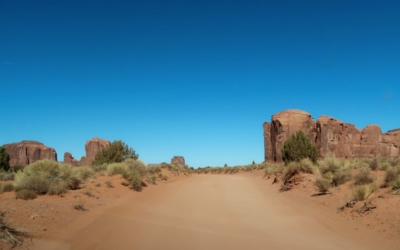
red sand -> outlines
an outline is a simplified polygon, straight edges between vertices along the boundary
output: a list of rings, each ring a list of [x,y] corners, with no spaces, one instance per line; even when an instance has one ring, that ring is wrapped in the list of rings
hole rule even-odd
[[[310,186],[307,181],[294,190],[283,193],[277,192],[279,185],[271,185],[271,180],[262,180],[259,173],[243,173],[232,175],[193,175],[189,177],[180,177],[174,181],[156,186],[150,186],[140,193],[134,192],[114,181],[115,189],[108,189],[109,195],[101,194],[99,199],[87,198],[89,211],[81,212],[68,208],[69,213],[60,212],[59,216],[65,216],[65,222],[60,224],[58,229],[50,224],[42,239],[33,245],[33,249],[278,249],[363,249],[399,249],[399,238],[390,237],[371,228],[361,225],[359,220],[349,220],[349,216],[337,214],[336,210],[338,201],[335,196],[310,197]],[[71,199],[71,194],[64,198],[46,196],[30,202],[43,202],[52,203],[48,199],[62,200]],[[373,219],[374,213],[364,217]],[[24,246],[32,249],[31,243]],[[101,206],[94,204],[97,200],[100,204]],[[325,206],[330,202],[335,205]]]

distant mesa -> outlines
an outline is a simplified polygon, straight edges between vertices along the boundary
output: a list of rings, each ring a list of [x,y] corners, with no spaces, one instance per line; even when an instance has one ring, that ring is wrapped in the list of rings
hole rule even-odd
[[[282,157],[281,150],[286,140],[296,131],[301,130],[316,144],[320,157],[333,156],[340,158],[368,158],[380,156],[389,157],[395,157],[400,156],[399,152],[400,144],[400,129],[391,130],[383,135],[378,125],[369,125],[362,130],[358,129],[352,124],[345,123],[337,119],[327,116],[320,116],[316,122],[309,113],[299,110],[286,110],[273,115],[270,123],[266,121],[263,125],[264,133],[264,147],[265,161],[272,162],[282,162]]]
[[[30,141],[26,140],[18,143],[4,144],[6,150],[10,156],[10,166],[25,166],[35,162],[39,160],[46,159],[57,161],[57,154],[54,148],[50,148],[46,146],[42,143],[35,141]]]
[[[174,156],[171,160],[171,164],[179,164],[185,166],[185,160],[183,156]]]
[[[80,164],[80,162],[75,159],[72,155],[71,153],[67,152],[65,152],[64,155],[64,163],[74,166],[79,166]]]

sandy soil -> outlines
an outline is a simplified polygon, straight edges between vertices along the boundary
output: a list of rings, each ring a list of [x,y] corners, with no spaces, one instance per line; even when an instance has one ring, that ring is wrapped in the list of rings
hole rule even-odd
[[[140,193],[130,191],[123,187],[117,193],[117,186],[107,198],[104,194],[99,199],[90,197],[89,201],[110,202],[106,204],[87,204],[89,211],[79,212],[69,208],[70,214],[62,215],[66,220],[57,227],[48,226],[40,241],[33,244],[28,244],[23,248],[36,249],[298,249],[399,249],[398,239],[376,231],[380,229],[360,225],[360,220],[350,219],[345,213],[337,214],[337,205],[331,207],[324,204],[331,202],[327,196],[317,197],[310,197],[310,185],[300,184],[299,188],[283,193],[278,193],[279,185],[271,185],[271,180],[261,179],[261,173],[242,173],[233,175],[193,175],[189,177],[183,177],[155,186],[150,186]],[[36,202],[41,205],[49,197],[41,197]],[[50,208],[43,208],[47,216],[52,213]],[[39,230],[46,226],[39,223]],[[364,217],[374,216],[374,212]],[[54,197],[60,201],[64,198]],[[113,195],[121,196],[116,199]],[[26,220],[32,220],[27,216]]]

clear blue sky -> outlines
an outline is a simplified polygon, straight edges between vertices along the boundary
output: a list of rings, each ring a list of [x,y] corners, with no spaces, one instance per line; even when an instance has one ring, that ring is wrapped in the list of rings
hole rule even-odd
[[[262,162],[264,158],[262,122],[268,121],[274,113],[287,109],[300,109],[309,112],[316,119],[323,114],[332,116],[361,128],[371,123],[380,125],[383,131],[400,127],[399,111],[400,75],[400,1],[341,0],[231,1],[153,1],[62,1],[40,1],[0,0],[0,79],[1,107],[0,144],[29,140],[36,140],[56,149],[60,162],[67,150],[78,159],[83,155],[85,142],[96,136],[110,140],[121,139],[136,150],[142,160],[149,164],[168,161],[175,155],[183,155],[190,167],[247,164],[253,161]]]

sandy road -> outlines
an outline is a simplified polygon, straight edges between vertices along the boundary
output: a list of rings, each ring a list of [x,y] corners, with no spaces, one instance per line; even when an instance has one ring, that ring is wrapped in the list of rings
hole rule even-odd
[[[153,188],[149,188],[140,194],[136,193],[121,203],[109,209],[95,213],[88,212],[71,225],[36,244],[36,249],[225,249],[294,249],[298,250],[307,249],[395,249],[372,232],[368,231],[356,230],[330,219],[321,211],[313,211],[308,206],[296,204],[269,187],[259,177],[244,174],[240,175],[196,175]]]

